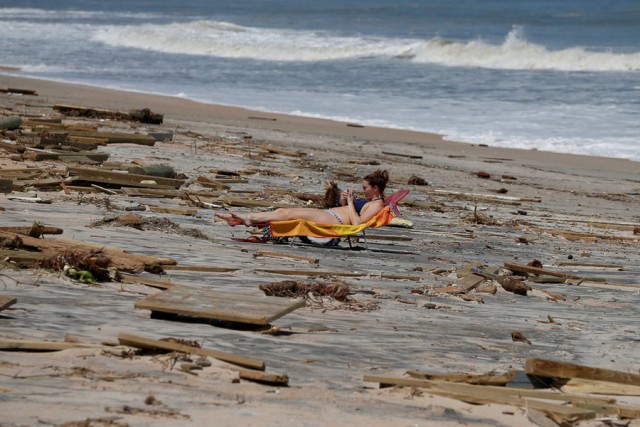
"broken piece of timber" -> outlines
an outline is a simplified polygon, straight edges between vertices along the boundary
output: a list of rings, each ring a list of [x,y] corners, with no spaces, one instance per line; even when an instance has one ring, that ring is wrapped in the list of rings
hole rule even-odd
[[[69,174],[73,176],[80,181],[87,181],[112,184],[124,186],[132,186],[157,188],[168,187],[178,189],[184,184],[185,180],[179,179],[157,177],[153,177],[146,175],[141,175],[109,171],[101,169],[96,169],[72,167],[67,167]],[[148,183],[153,182],[153,184]]]
[[[262,272],[274,274],[289,275],[314,276],[333,276],[356,277],[364,277],[370,275],[367,273],[345,272],[327,271],[313,270],[309,271],[299,270],[289,270],[267,269],[257,269],[256,272]]]
[[[409,158],[416,159],[421,159],[424,157],[421,155],[415,155],[403,153],[398,153],[386,151],[382,151],[382,154],[396,156]]]
[[[623,265],[618,264],[596,263],[581,262],[561,261],[556,261],[554,265],[561,266],[579,266],[588,267],[609,268],[620,269],[624,268]]]
[[[154,348],[163,350],[174,351],[210,357],[240,366],[261,371],[265,369],[265,363],[264,361],[215,350],[183,344],[161,340],[152,339],[124,333],[118,334],[118,340],[120,344],[132,347],[146,349],[152,349]]]
[[[2,295],[0,295],[0,311],[1,311],[7,308],[16,303],[17,299],[16,298]]]
[[[546,377],[559,378],[577,378],[610,382],[640,386],[640,374],[631,373],[587,366],[558,361],[535,358],[528,358],[525,364],[525,370],[527,374]]]
[[[101,345],[84,343],[68,342],[39,341],[29,340],[6,339],[0,339],[0,350],[7,351],[59,351],[74,348],[97,348],[102,347]]]
[[[239,378],[242,379],[270,385],[279,386],[288,386],[289,379],[287,374],[268,374],[264,372],[252,371],[248,371],[244,370],[239,372]]]
[[[582,279],[590,281],[603,282],[607,281],[605,279],[588,277],[580,276],[575,275],[552,270],[524,265],[505,262],[504,267],[514,272],[519,272],[537,275],[546,275],[560,277],[567,279]]]
[[[148,135],[117,132],[88,131],[78,130],[70,130],[68,132],[70,136],[76,136],[80,137],[106,139],[108,144],[127,143],[148,146],[154,146],[156,141],[154,137]]]
[[[121,274],[119,277],[121,282],[125,283],[140,284],[164,290],[167,289],[173,288],[177,286],[182,286],[170,282],[165,280],[161,280],[125,274]]]
[[[280,252],[260,250],[255,251],[255,256],[260,256],[280,258],[289,258],[297,260],[301,260],[306,261],[310,263],[319,264],[319,258],[313,258],[300,255],[289,254]]]
[[[305,305],[304,299],[289,299],[244,293],[182,287],[175,287],[145,298],[135,303],[135,308],[151,310],[153,312],[167,313],[209,319],[264,326],[281,317]]]
[[[605,395],[615,395],[640,396],[640,386],[634,385],[616,383],[604,381],[590,380],[578,378],[573,378],[568,380],[561,380],[554,383],[555,387],[560,388],[563,392],[574,393],[600,394]]]
[[[526,227],[535,233],[546,233],[555,236],[561,236],[569,240],[584,240],[588,241],[605,240],[618,240],[635,242],[639,242],[640,238],[636,237],[601,234],[567,231],[529,226]]]
[[[304,153],[300,152],[296,152],[287,150],[280,149],[265,145],[264,145],[257,147],[259,148],[266,151],[274,154],[278,154],[293,157],[300,157],[304,156]]]
[[[470,403],[479,404],[503,404],[519,407],[536,409],[566,417],[575,417],[579,419],[590,419],[595,417],[596,412],[587,409],[568,407],[541,401],[535,399],[566,401],[570,402],[609,403],[611,399],[594,398],[589,396],[573,395],[549,391],[474,385],[461,383],[456,383],[405,378],[390,377],[371,375],[364,375],[364,381],[377,382],[382,386],[391,385],[426,388],[431,393],[453,398]]]
[[[199,266],[170,265],[172,266],[165,266],[164,269],[171,271],[180,271],[203,272],[211,272],[215,273],[230,272],[238,271],[238,268],[219,267]]]
[[[410,370],[406,373],[413,378],[429,380],[434,380],[454,382],[464,383],[476,385],[483,385],[504,386],[512,380],[515,376],[515,371],[510,371],[504,374],[441,374]]]
[[[57,227],[43,226],[37,226],[34,225],[30,226],[25,226],[5,227],[7,226],[0,227],[0,231],[4,231],[35,237],[39,237],[39,235],[58,235],[63,234],[63,229]],[[33,235],[37,230],[37,235]]]

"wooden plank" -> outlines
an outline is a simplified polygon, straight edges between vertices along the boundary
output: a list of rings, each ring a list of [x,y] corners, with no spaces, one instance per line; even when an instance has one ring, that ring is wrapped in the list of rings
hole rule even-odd
[[[16,303],[17,299],[16,298],[3,295],[0,295],[0,311],[1,311],[7,308]]]
[[[133,134],[118,132],[87,131],[81,131],[69,130],[69,136],[76,136],[92,138],[106,139],[109,144],[124,143],[128,143],[140,145],[151,146],[155,145],[156,140],[153,136],[138,134]]]
[[[165,266],[164,268],[165,270],[178,271],[203,272],[207,272],[211,273],[212,272],[217,273],[230,272],[234,272],[240,270],[237,268],[218,267],[200,266],[194,266],[176,265],[171,266]]]
[[[58,235],[63,234],[63,229],[56,227],[45,226],[39,227],[35,230],[33,225],[31,226],[20,226],[10,227],[4,226],[0,227],[0,231],[4,231],[26,235],[29,235],[35,231],[40,235]]]
[[[264,361],[206,348],[197,347],[168,341],[152,339],[124,333],[118,334],[118,340],[121,345],[125,345],[133,347],[146,349],[153,348],[171,351],[176,351],[191,354],[210,357],[240,366],[258,370],[265,370],[265,363]]]
[[[473,274],[468,274],[462,281],[458,283],[462,293],[467,293],[474,289],[481,283],[487,279],[484,277]]]
[[[81,343],[67,342],[37,341],[29,340],[7,339],[0,339],[0,350],[7,351],[59,351],[74,348],[95,348],[102,347],[101,345]]]
[[[535,399],[553,400],[573,402],[577,401],[593,403],[602,401],[602,399],[592,398],[579,395],[569,395],[557,392],[489,386],[480,386],[468,384],[392,377],[365,375],[363,381],[377,382],[383,385],[394,385],[425,388],[432,393],[455,398],[466,402],[480,404],[488,404],[495,403],[536,409],[560,415],[564,417],[576,417],[580,419],[589,419],[595,417],[595,412],[590,410],[563,406],[542,401]],[[611,402],[610,398],[605,401]]]
[[[69,174],[75,176],[77,180],[83,180],[121,185],[134,186],[148,186],[152,188],[168,187],[178,189],[185,183],[185,180],[159,177],[110,171],[99,169],[67,167]],[[147,184],[142,182],[152,181],[156,184]]]
[[[569,240],[585,240],[589,241],[604,240],[610,240],[614,241],[619,240],[636,242],[640,241],[640,238],[636,237],[601,234],[568,231],[553,229],[528,226],[527,228],[536,233],[545,233],[557,236],[561,236]]]
[[[480,385],[461,382],[456,382],[399,377],[394,377],[371,375],[365,375],[363,381],[378,382],[382,385],[394,385],[418,387],[433,389],[439,389],[459,393],[463,393],[479,391],[481,393],[493,394],[494,396],[517,397],[536,399],[551,400],[569,402],[577,402],[595,404],[608,404],[613,403],[617,400],[613,398],[596,397],[579,394],[562,393],[549,389],[540,390],[540,389],[517,388],[492,385]]]
[[[165,290],[179,286],[182,286],[167,281],[149,278],[126,274],[120,274],[120,281],[126,283],[141,284],[152,287]]]
[[[300,255],[289,254],[280,252],[261,250],[257,250],[253,256],[260,256],[280,258],[288,258],[305,261],[311,263],[318,264],[320,259],[316,258],[308,257]]]
[[[519,272],[537,275],[545,275],[566,278],[574,278],[578,279],[582,277],[580,277],[575,275],[547,269],[541,268],[518,264],[506,262],[504,264],[505,268],[515,272]]]
[[[136,308],[166,313],[186,315],[195,317],[258,325],[268,325],[273,321],[305,305],[305,301],[301,299],[294,300],[276,297],[271,297],[263,295],[250,295],[234,292],[176,287],[146,298],[136,303]]]
[[[573,378],[567,381],[565,380],[560,380],[557,385],[563,392],[572,393],[586,393],[591,394],[614,395],[640,396],[640,386],[592,380],[577,378]]]
[[[30,264],[50,259],[52,255],[49,253],[38,252],[22,250],[0,249],[0,257],[3,259],[7,259],[14,262],[21,263],[25,263]]]
[[[394,156],[404,157],[414,159],[421,159],[424,157],[421,155],[415,155],[403,153],[398,153],[386,151],[382,151],[382,155],[383,154]]]
[[[607,268],[622,269],[625,267],[620,264],[598,263],[581,262],[561,261],[556,261],[554,264],[557,266],[577,266],[590,267]]]
[[[525,370],[528,374],[546,377],[563,378],[578,378],[610,382],[640,386],[640,374],[631,373],[600,368],[586,366],[565,362],[535,358],[528,358],[525,364]]]
[[[239,378],[251,381],[277,386],[288,386],[289,379],[287,374],[269,374],[262,372],[252,371],[248,371],[244,370],[239,372]]]
[[[413,378],[429,380],[433,380],[454,382],[458,382],[477,385],[483,385],[504,386],[512,380],[515,376],[515,371],[510,371],[504,374],[444,374],[410,370],[405,373]]]
[[[291,275],[312,276],[316,277],[321,276],[325,276],[329,277],[332,276],[355,277],[364,277],[370,275],[367,273],[343,272],[330,271],[312,270],[290,270],[268,269],[257,269],[256,272],[263,272],[272,274]]]

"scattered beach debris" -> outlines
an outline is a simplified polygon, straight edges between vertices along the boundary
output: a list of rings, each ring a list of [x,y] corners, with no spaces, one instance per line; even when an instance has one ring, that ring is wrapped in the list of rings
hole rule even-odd
[[[99,108],[94,108],[61,104],[57,104],[52,107],[53,109],[67,116],[76,117],[81,117],[101,119],[122,120],[128,120],[151,124],[163,124],[163,115],[161,114],[153,113],[150,109],[146,108],[138,110],[132,110],[127,113]]]

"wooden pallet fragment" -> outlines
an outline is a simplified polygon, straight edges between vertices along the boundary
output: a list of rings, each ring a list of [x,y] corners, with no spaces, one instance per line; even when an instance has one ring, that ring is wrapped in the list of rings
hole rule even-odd
[[[193,346],[169,341],[147,338],[125,333],[119,333],[118,338],[119,344],[137,348],[150,349],[157,349],[187,353],[210,357],[236,365],[252,369],[263,371],[265,368],[265,362],[260,360],[211,349]]]
[[[305,305],[305,301],[301,299],[294,300],[234,292],[175,287],[143,299],[134,304],[136,308],[149,310],[156,312],[190,316],[193,317],[264,326],[268,325],[273,321]]]

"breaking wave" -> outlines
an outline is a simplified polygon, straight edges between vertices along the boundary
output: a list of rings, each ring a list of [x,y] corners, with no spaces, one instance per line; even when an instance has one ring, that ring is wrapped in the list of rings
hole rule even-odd
[[[582,47],[575,47],[558,50],[551,50],[542,45],[529,42],[524,38],[520,28],[514,28],[501,44],[494,44],[481,40],[462,42],[436,38],[426,40],[376,37],[341,37],[325,32],[300,31],[249,27],[218,21],[199,20],[185,23],[174,23],[162,25],[151,24],[101,27],[95,31],[93,39],[114,47],[128,47],[168,53],[275,61],[322,61],[374,57],[406,60],[417,64],[426,63],[454,67],[476,67],[494,69],[522,70],[599,71],[631,72],[640,71],[640,52],[624,53],[588,50]]]

